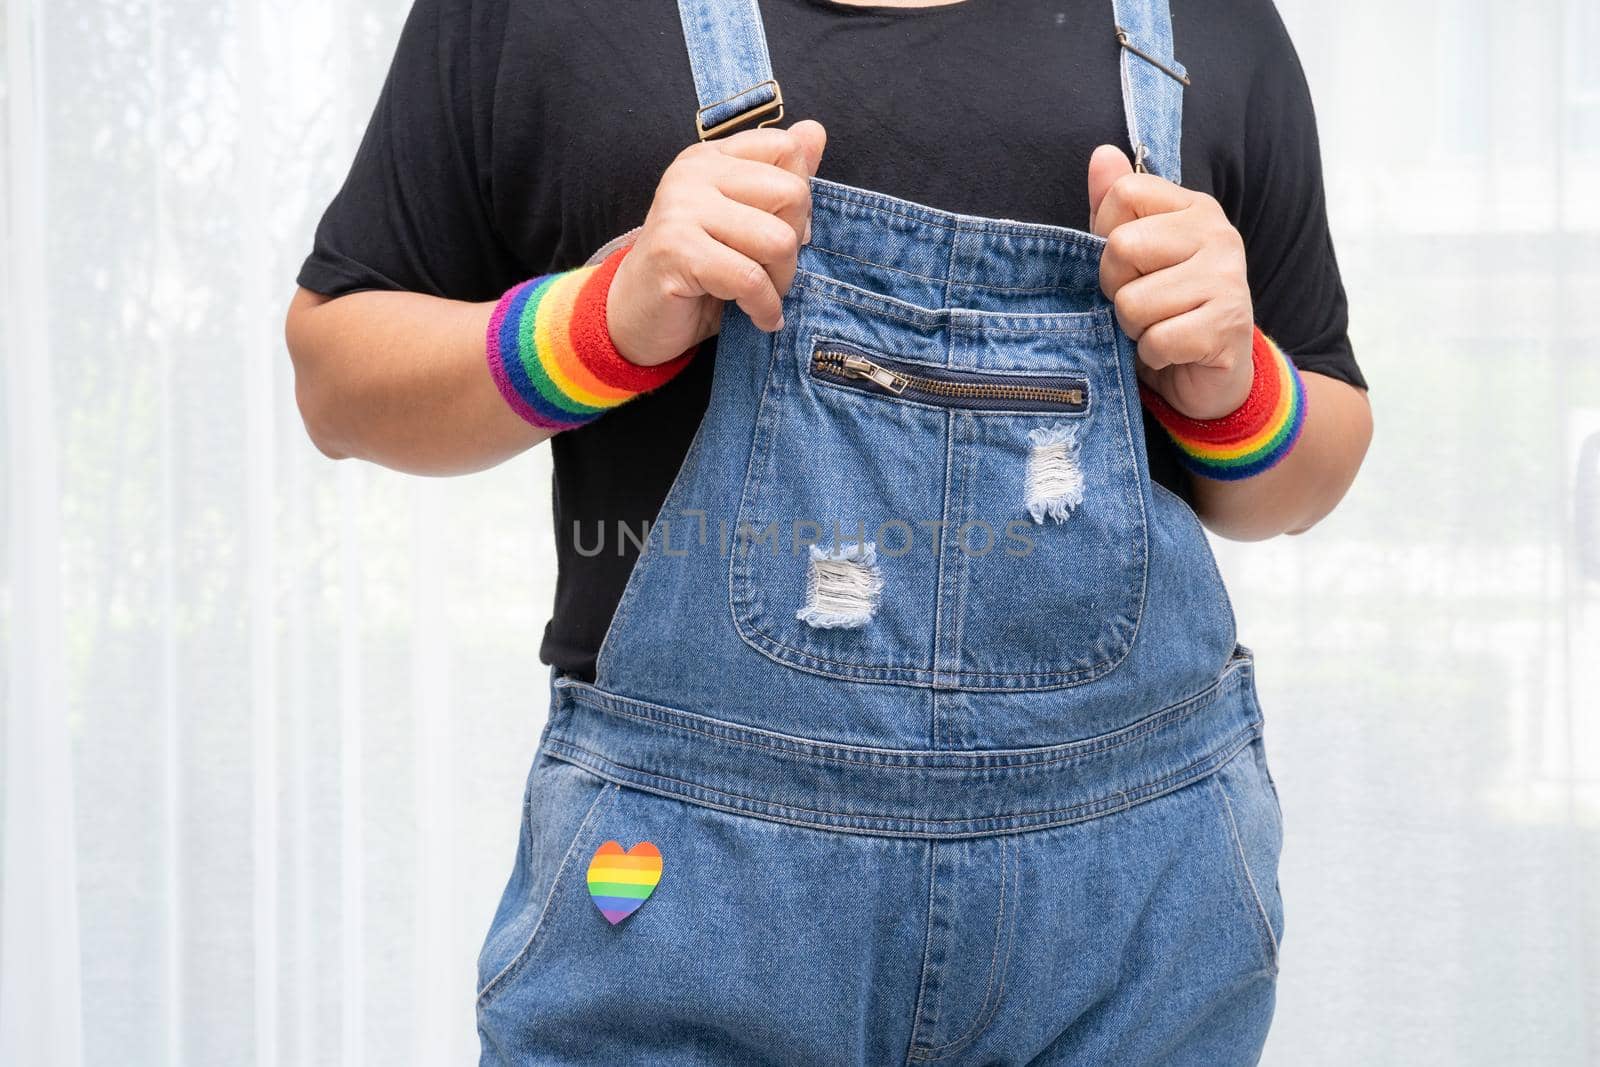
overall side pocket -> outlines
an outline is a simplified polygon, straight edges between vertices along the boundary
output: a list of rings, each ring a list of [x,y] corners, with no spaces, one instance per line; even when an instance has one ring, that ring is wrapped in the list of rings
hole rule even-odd
[[[1283,907],[1277,874],[1283,839],[1281,818],[1273,788],[1263,773],[1263,744],[1259,736],[1212,777],[1236,868],[1240,903],[1258,932],[1267,969],[1277,973],[1283,930]]]
[[[586,857],[579,854],[588,833],[614,801],[620,788],[572,765],[540,753],[529,787],[523,844],[519,846],[517,865],[479,957],[478,1005],[481,1011],[510,986],[535,953],[540,937],[564,899],[563,889],[576,870],[580,876]]]

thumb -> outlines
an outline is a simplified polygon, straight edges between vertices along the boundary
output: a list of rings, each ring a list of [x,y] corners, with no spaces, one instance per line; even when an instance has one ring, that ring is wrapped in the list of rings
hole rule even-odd
[[[1117,180],[1134,172],[1132,165],[1125,153],[1114,145],[1106,144],[1098,147],[1091,156],[1088,171],[1088,188],[1090,211],[1090,231],[1101,237],[1109,236],[1110,226],[1103,230],[1098,226],[1100,209],[1106,195]]]
[[[815,176],[826,145],[827,137],[824,127],[818,121],[807,119],[797,122],[789,128],[789,132],[801,141],[805,157],[806,171],[808,175]]]

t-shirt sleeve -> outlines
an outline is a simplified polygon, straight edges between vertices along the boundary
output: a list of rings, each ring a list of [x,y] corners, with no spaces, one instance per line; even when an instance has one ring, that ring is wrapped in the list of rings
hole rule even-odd
[[[1356,362],[1348,336],[1348,305],[1329,229],[1319,141],[1310,92],[1297,53],[1274,7],[1264,3],[1262,48],[1247,99],[1237,223],[1245,243],[1257,325],[1280,345],[1301,369],[1317,372],[1365,389],[1367,384]]]
[[[497,228],[491,206],[490,167],[495,89],[505,28],[505,0],[416,0],[404,23],[388,74],[347,177],[318,222],[312,249],[296,277],[300,286],[332,297],[369,289],[408,291],[461,300],[491,300],[526,276]]]

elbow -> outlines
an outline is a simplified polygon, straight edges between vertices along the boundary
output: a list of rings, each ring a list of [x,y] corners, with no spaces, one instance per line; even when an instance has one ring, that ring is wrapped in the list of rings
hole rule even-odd
[[[1370,449],[1374,431],[1373,414],[1366,390],[1352,390],[1361,400],[1351,406],[1342,437],[1347,443],[1343,461],[1338,470],[1326,499],[1320,501],[1312,513],[1286,531],[1291,536],[1307,533],[1334,511],[1347,495],[1359,472]]]
[[[344,438],[344,430],[337,415],[343,406],[337,400],[335,388],[325,367],[324,346],[319,343],[317,323],[312,321],[314,308],[328,301],[327,297],[301,289],[291,302],[285,321],[285,342],[293,367],[296,404],[309,439],[325,457],[336,460],[350,458],[354,453]]]
[[[329,459],[338,460],[352,458],[353,452],[341,437],[337,422],[332,416],[333,406],[321,392],[308,384],[307,376],[297,373],[295,387],[296,401],[307,436],[320,453]]]

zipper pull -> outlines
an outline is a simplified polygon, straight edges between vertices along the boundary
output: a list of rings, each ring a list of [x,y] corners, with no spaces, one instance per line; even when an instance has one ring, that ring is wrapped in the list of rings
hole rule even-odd
[[[896,395],[903,393],[908,383],[908,379],[864,358],[853,356],[844,356],[841,365],[841,372],[848,377],[869,380],[880,387]]]

